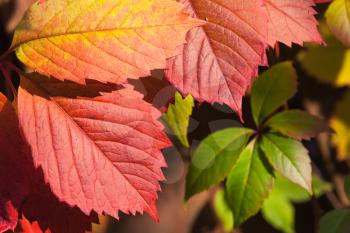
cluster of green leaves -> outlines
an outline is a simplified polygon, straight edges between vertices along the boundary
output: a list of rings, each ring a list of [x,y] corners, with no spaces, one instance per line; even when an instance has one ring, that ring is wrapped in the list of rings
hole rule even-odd
[[[285,233],[294,233],[295,231],[294,227],[295,219],[295,209],[293,203],[301,203],[310,201],[311,197],[309,193],[304,189],[281,176],[277,175],[275,181],[274,187],[270,193],[268,198],[265,200],[261,210],[265,220],[275,228]],[[233,214],[227,203],[225,192],[223,189],[219,189],[215,194],[214,207],[216,214],[221,221],[225,231],[228,232],[232,231],[233,227]],[[312,178],[312,186],[314,195],[318,197],[331,190],[332,189],[332,185],[321,180],[318,176],[314,175]]]
[[[297,77],[291,62],[284,62],[274,66],[260,76],[253,85],[251,93],[251,111],[256,126],[255,129],[245,128],[229,128],[215,132],[203,140],[194,152],[187,176],[186,189],[186,200],[192,196],[215,185],[225,181],[225,189],[216,200],[219,206],[217,212],[224,213],[228,210],[222,202],[224,197],[227,201],[227,205],[232,213],[232,220],[225,213],[225,225],[227,229],[231,225],[238,227],[249,218],[257,213],[272,190],[274,190],[265,206],[274,205],[275,199],[285,198],[279,194],[278,188],[273,189],[277,173],[303,188],[308,195],[312,194],[312,185],[311,162],[307,152],[300,140],[310,138],[323,131],[328,130],[328,126],[321,120],[303,111],[293,110],[279,111],[281,106],[294,96],[297,89]],[[265,216],[272,216],[265,208]],[[186,135],[184,131],[176,135]],[[178,111],[185,114],[190,111]],[[293,220],[285,220],[290,222],[290,228]],[[179,141],[184,141],[182,136]],[[174,115],[172,110],[169,114]],[[191,109],[192,105],[187,105]],[[286,205],[291,205],[285,202]]]

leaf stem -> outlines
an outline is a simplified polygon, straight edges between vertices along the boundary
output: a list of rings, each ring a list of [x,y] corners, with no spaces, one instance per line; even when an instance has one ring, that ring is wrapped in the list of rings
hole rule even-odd
[[[12,53],[12,49],[8,49],[6,52],[0,55],[0,62],[4,61],[8,56],[8,55]]]
[[[24,73],[22,70],[13,64],[9,62],[6,62],[5,65],[9,68],[15,72],[19,75],[23,75]]]
[[[12,82],[12,78],[11,77],[9,74],[8,69],[7,70],[4,66],[0,65],[0,68],[2,73],[5,78],[7,84],[9,85],[13,95],[15,98],[17,95],[17,91],[14,86]]]

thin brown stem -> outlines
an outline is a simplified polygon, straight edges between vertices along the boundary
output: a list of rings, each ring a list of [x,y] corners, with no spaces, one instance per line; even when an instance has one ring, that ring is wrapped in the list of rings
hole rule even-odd
[[[320,150],[321,158],[322,158],[325,165],[326,170],[334,186],[338,199],[338,200],[342,207],[346,207],[349,205],[349,201],[345,192],[343,183],[344,181],[341,175],[337,174],[334,164],[331,157],[331,146],[330,134],[328,133],[322,133],[317,136],[317,139]],[[306,102],[305,105],[307,110],[312,114],[321,118],[323,118],[321,113],[319,104],[312,102]],[[334,197],[330,198],[334,199]]]
[[[339,201],[335,194],[331,191],[329,192],[325,192],[325,195],[334,208],[340,208],[342,207],[342,203]],[[312,163],[312,169],[318,176],[322,178],[322,174],[318,167],[317,166],[313,161]]]
[[[17,91],[14,86],[12,82],[12,79],[8,71],[4,66],[0,66],[1,71],[3,75],[5,78],[6,82],[9,86],[11,90],[14,97],[18,96],[17,95]]]
[[[0,56],[0,63],[4,61],[12,52],[12,50],[10,49],[8,50],[4,53],[1,55]]]
[[[17,73],[19,75],[24,75],[24,71],[23,71],[19,68],[13,64],[8,62],[4,64],[6,65],[5,66]]]

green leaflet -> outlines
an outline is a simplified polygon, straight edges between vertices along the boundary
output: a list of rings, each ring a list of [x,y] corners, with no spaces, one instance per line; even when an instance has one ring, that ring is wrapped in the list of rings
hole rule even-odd
[[[262,141],[261,145],[263,150],[271,165],[279,172],[285,177],[292,181],[301,186],[311,193],[312,193],[311,178],[311,162],[307,151],[304,147],[300,142],[295,140],[282,137],[272,134],[267,134],[262,137]]]
[[[294,209],[293,203],[306,202],[310,200],[311,198],[310,194],[304,189],[301,187],[278,175],[277,175],[275,180],[275,184],[274,188],[268,198],[266,199],[262,208],[262,213],[266,221],[276,228],[285,233],[295,232],[294,225],[295,220]],[[313,191],[316,197],[322,196],[325,192],[333,190],[330,184],[321,180],[318,176],[313,176],[312,181]]]
[[[265,201],[262,208],[262,213],[266,221],[270,223],[273,227],[285,233],[295,233],[294,226],[294,217],[295,211],[293,205],[286,197],[283,192],[279,191],[278,189],[274,189],[269,196]]]
[[[277,177],[275,181],[275,186],[274,188],[285,195],[287,199],[295,203],[300,203],[309,201],[311,197],[310,194],[305,189],[298,185],[279,175],[277,175]],[[319,177],[313,174],[312,179],[312,183],[313,193],[315,197],[319,197],[324,194],[324,193],[332,190],[332,185],[329,183],[324,181]]]
[[[304,111],[296,110],[289,110],[291,111],[286,111],[278,113],[270,118],[267,122],[266,125],[270,127],[274,130],[278,131],[288,137],[294,138],[298,140],[305,139],[309,139],[315,136],[321,132],[329,130],[329,127],[323,121],[316,117],[311,115]]]
[[[234,223],[233,214],[227,203],[225,191],[222,189],[220,189],[220,190],[216,192],[214,199],[214,209],[223,226],[224,230],[227,232],[231,232],[233,229]]]
[[[346,193],[348,198],[350,198],[350,177],[348,174],[345,178],[344,183],[344,189]]]
[[[343,99],[337,102],[335,110],[331,119],[331,124],[330,124],[332,128],[335,132],[336,133],[332,135],[332,140],[335,145],[337,149],[338,155],[338,159],[342,160],[348,157],[349,156],[350,148],[350,111],[349,107],[350,101],[350,93],[348,90],[344,95]]]
[[[271,172],[271,168],[264,159],[263,154],[254,141],[252,141],[242,152],[236,164],[228,176],[226,184],[228,202],[234,214],[234,226],[237,227],[250,217],[256,214],[259,210],[264,200],[268,195],[273,185],[274,178]]]
[[[321,218],[320,222],[320,226],[319,233],[348,233],[350,230],[350,210],[348,209],[336,209],[330,212],[329,212]]]
[[[185,98],[183,99],[180,93],[177,92],[175,95],[175,104],[171,104],[169,105],[167,113],[163,115],[163,118],[166,122],[169,127],[173,132],[184,147],[188,148],[189,146],[188,140],[187,137],[189,122],[189,117],[191,116],[193,107],[194,107],[194,101],[191,95],[189,95]]]
[[[261,75],[254,83],[252,88],[251,97],[251,108],[254,120],[257,125],[262,122],[264,118],[265,118],[295,94],[297,87],[297,83],[296,74],[291,62],[283,62],[272,67]]]
[[[249,137],[253,134],[252,130],[244,128],[229,128],[214,133],[210,135],[202,141],[194,153],[191,164],[189,168],[186,180],[186,200],[190,198],[191,196],[208,188],[213,185],[218,183],[224,179],[234,165],[240,153],[248,141]]]
[[[325,193],[326,192],[331,192],[333,188],[332,184],[324,181],[319,177],[315,175],[313,175],[312,179],[312,183],[313,193],[315,197],[319,197]]]
[[[333,34],[337,36],[337,37],[342,43],[348,47],[350,47],[350,0],[334,0],[329,7],[325,15],[327,22],[328,25]]]

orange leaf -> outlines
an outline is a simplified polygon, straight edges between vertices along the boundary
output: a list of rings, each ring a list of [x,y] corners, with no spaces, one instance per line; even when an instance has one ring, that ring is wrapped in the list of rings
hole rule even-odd
[[[151,69],[165,68],[165,60],[172,55],[176,47],[185,42],[185,34],[190,29],[203,23],[198,20],[192,19],[186,14],[181,12],[182,5],[171,0],[47,0],[38,2],[31,6],[16,30],[11,48],[16,50],[17,56],[26,65],[42,74],[49,75],[61,80],[70,80],[82,84],[88,79],[94,79],[102,82],[123,83],[129,78],[136,78],[149,75]]]
[[[19,222],[22,229],[23,230],[19,233],[44,233],[44,231],[41,229],[37,221],[30,223],[23,215],[22,218]],[[45,232],[46,233],[51,233],[51,232],[48,228]]]

